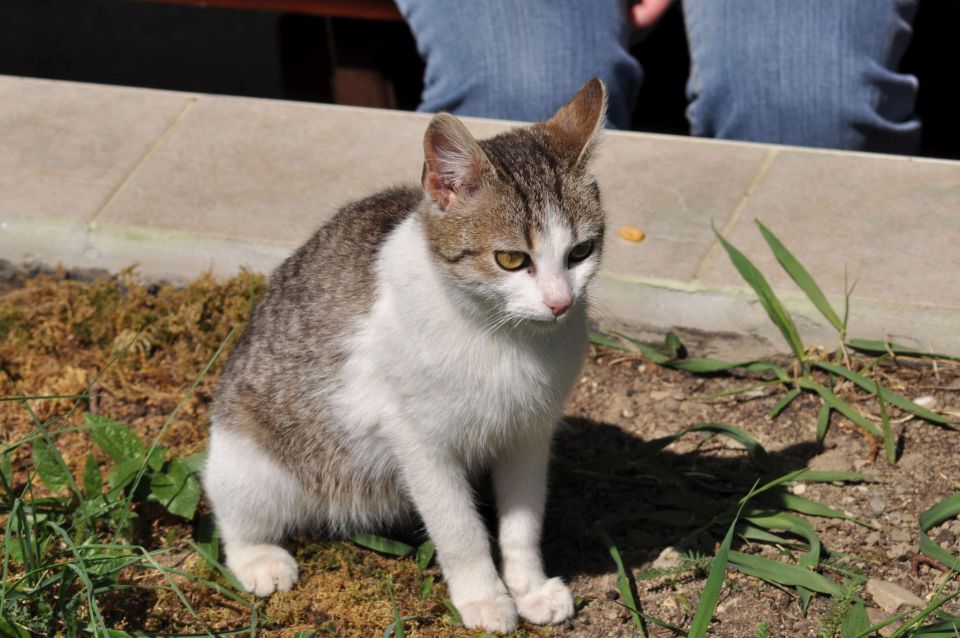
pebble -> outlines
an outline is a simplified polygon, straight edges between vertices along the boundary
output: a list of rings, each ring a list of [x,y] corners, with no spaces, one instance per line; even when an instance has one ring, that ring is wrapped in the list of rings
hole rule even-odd
[[[658,390],[654,390],[649,393],[650,399],[657,401],[662,401],[671,398],[672,393],[668,391]]]
[[[921,608],[925,606],[924,601],[910,591],[903,587],[896,584],[872,578],[866,583],[866,590],[881,609],[888,612],[893,612],[904,606]]]
[[[869,621],[871,625],[875,625],[888,619],[892,615],[874,607],[867,607],[866,610]],[[895,622],[879,630],[879,635],[886,637],[892,636],[900,624]]]
[[[677,567],[681,564],[681,552],[671,546],[667,546],[654,561],[651,566],[654,569],[673,569]]]
[[[888,514],[888,518],[895,526],[901,523],[902,517],[901,513],[897,512],[892,512]]]
[[[864,542],[867,546],[875,546],[879,544],[880,540],[880,533],[876,531],[871,532],[865,537]]]
[[[614,601],[618,599],[619,597],[619,592],[618,592],[614,590],[609,590],[604,593],[605,598],[609,600]]]
[[[622,416],[625,418],[633,418],[635,415],[633,411],[628,408],[625,408],[622,412]]]
[[[936,410],[938,406],[938,401],[936,397],[931,395],[925,395],[920,397],[913,399],[914,403],[929,410]]]
[[[907,542],[911,540],[911,535],[907,532],[901,529],[894,529],[890,536],[891,540],[899,542]]]
[[[808,465],[811,470],[835,472],[844,471],[851,471],[852,465],[849,453],[838,449],[827,451],[812,458]]]
[[[895,560],[900,558],[912,550],[912,545],[908,543],[897,543],[888,550],[886,554],[888,558]]]
[[[873,496],[869,501],[870,508],[877,514],[883,513],[886,505],[885,500],[877,496]]]

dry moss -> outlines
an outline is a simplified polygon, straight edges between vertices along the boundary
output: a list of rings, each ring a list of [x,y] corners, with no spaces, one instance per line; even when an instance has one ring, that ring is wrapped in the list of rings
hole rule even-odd
[[[85,398],[32,399],[28,405],[56,439],[58,449],[76,476],[91,450],[104,471],[110,464],[84,431],[72,429],[81,424],[84,410],[129,424],[144,440],[151,440],[232,329],[239,335],[266,286],[263,275],[244,272],[222,283],[206,275],[184,287],[143,283],[132,269],[115,276],[80,282],[62,270],[27,278],[0,297],[0,393],[4,396],[71,396],[89,394]],[[413,561],[388,558],[343,542],[302,539],[296,544],[302,579],[294,591],[275,595],[259,605],[258,635],[268,637],[294,636],[296,632],[320,629],[318,635],[379,636],[394,617],[385,585],[392,579],[402,615],[416,617],[405,624],[407,637],[471,636],[476,633],[445,623],[444,586],[439,581],[426,601],[419,598],[420,575]],[[250,623],[251,610],[187,578],[174,579],[193,611],[172,590],[155,587],[169,585],[159,573],[131,570],[125,579],[143,587],[106,595],[99,601],[111,627],[118,629],[173,633],[232,630]],[[227,582],[188,547],[195,533],[194,526],[159,509],[138,504],[140,528],[136,541],[149,549],[170,548],[172,552],[162,555],[164,564],[226,586]],[[232,343],[226,349],[166,431],[162,443],[175,457],[201,451],[206,439],[208,405]],[[14,443],[35,429],[35,419],[20,401],[0,401],[4,445]],[[31,464],[23,447],[14,457],[14,476],[25,482]]]

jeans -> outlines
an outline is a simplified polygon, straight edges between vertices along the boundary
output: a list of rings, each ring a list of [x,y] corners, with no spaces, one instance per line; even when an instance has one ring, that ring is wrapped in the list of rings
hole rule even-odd
[[[693,135],[732,139],[856,150],[913,153],[919,144],[920,124],[914,113],[917,79],[897,71],[909,41],[917,0],[683,0],[683,7],[691,53],[687,116]],[[522,120],[541,120],[553,113],[589,77],[603,77],[609,90],[608,121],[615,128],[628,128],[643,72],[629,52],[625,0],[397,0],[426,62],[421,111],[447,110],[459,114]]]

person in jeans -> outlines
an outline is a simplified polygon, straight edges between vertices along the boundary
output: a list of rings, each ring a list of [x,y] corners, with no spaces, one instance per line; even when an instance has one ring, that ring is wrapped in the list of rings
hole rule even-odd
[[[914,112],[917,78],[897,71],[909,41],[917,0],[682,0],[691,57],[687,113],[692,135],[762,142],[908,154],[917,151],[921,125]],[[449,111],[458,114],[531,121],[546,118],[586,80],[597,75],[606,81],[609,93],[609,125],[627,129],[644,73],[627,48],[635,29],[650,29],[672,0],[649,0],[629,5],[623,0],[397,0],[426,62],[421,112]]]

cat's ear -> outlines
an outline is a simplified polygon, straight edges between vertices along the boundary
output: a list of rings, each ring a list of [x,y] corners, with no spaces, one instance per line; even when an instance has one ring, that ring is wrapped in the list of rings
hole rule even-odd
[[[584,165],[590,160],[599,140],[600,133],[605,124],[606,106],[606,88],[602,80],[594,78],[584,84],[567,104],[562,107],[548,120],[543,124],[546,128],[559,143],[561,150],[570,163],[571,168]]]
[[[486,155],[477,142],[466,128],[456,117],[448,113],[438,113],[432,120],[426,131],[424,138],[424,164],[422,176],[423,189],[442,210],[446,210],[452,205],[469,197],[477,190],[486,178],[494,173],[493,167]]]

